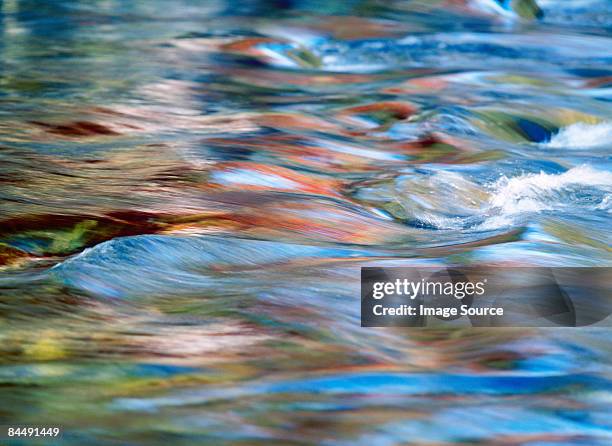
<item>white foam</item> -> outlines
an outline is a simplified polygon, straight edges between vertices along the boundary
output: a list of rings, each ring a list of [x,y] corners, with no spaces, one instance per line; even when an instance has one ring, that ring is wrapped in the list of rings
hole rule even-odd
[[[601,210],[609,212],[607,213],[612,213],[612,194],[608,194],[602,201],[599,205],[596,206],[595,210]]]
[[[509,179],[504,177],[494,185],[494,191],[490,200],[491,207],[498,210],[500,215],[510,215],[528,212],[537,212],[557,208],[562,202],[561,194],[568,188],[577,186],[584,187],[601,187],[608,188],[612,187],[612,172],[597,170],[589,166],[583,165],[571,169],[561,174],[548,174],[544,173],[523,175]]]
[[[592,211],[611,211],[612,203],[612,172],[596,169],[588,165],[581,165],[559,174],[535,173],[524,174],[509,178],[505,176],[487,186],[481,186],[454,172],[439,172],[419,181],[409,179],[399,184],[399,200],[409,217],[426,223],[439,229],[460,229],[470,227],[476,230],[493,230],[513,225],[522,217],[546,211],[562,213],[566,210],[575,212],[577,206]]]
[[[494,0],[471,0],[470,2],[471,6],[477,9],[486,13],[495,14],[508,18],[516,18],[517,16],[512,10],[508,10],[502,7],[499,3]]]
[[[564,128],[558,133],[553,136],[550,142],[542,144],[543,146],[551,148],[592,148],[612,143],[612,122],[603,122],[597,124],[575,123]]]

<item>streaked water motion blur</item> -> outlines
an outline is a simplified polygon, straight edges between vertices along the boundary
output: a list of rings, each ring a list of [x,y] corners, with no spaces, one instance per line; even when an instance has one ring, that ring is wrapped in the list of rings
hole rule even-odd
[[[610,266],[612,107],[612,3],[607,0],[346,0],[208,1],[112,0],[0,1],[0,424],[61,425],[66,433],[53,444],[368,445],[611,445],[612,351],[608,331],[595,328],[544,330],[462,330],[360,329],[359,266],[463,265],[540,266]]]

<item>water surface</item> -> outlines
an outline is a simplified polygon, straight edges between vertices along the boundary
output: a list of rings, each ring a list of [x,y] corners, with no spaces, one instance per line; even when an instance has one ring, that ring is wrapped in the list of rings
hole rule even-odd
[[[365,445],[611,445],[610,407],[612,370],[609,334],[605,329],[458,330],[365,329],[359,326],[359,267],[364,266],[481,265],[518,266],[610,266],[611,150],[612,6],[607,0],[542,0],[537,2],[455,1],[111,1],[56,1],[4,0],[0,19],[0,423],[62,425],[66,433],[56,444]]]

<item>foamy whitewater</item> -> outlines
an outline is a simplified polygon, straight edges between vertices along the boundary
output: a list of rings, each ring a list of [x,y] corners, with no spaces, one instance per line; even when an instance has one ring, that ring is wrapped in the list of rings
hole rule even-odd
[[[526,212],[537,212],[552,209],[565,204],[575,204],[575,197],[570,193],[572,188],[596,188],[607,192],[612,186],[612,173],[605,171],[600,171],[586,165],[573,168],[562,174],[548,174],[544,173],[524,175],[512,178],[503,177],[494,186],[494,191],[490,200],[491,208],[498,209],[501,214],[509,215]]]
[[[608,122],[604,122],[596,124],[577,123],[567,126],[554,135],[549,142],[543,144],[543,146],[551,148],[560,148],[585,149],[599,147],[612,144],[612,123]]]
[[[596,169],[589,165],[580,165],[560,174],[546,173],[529,173],[511,177],[504,176],[492,183],[480,185],[455,172],[439,172],[425,177],[401,183],[401,195],[398,199],[405,208],[405,212],[415,219],[438,229],[455,230],[459,229],[492,230],[511,225],[521,216],[547,211],[562,211],[566,208],[571,211],[582,209],[605,210],[609,205],[612,188],[612,172]],[[437,194],[429,193],[434,189],[443,193],[444,200]]]

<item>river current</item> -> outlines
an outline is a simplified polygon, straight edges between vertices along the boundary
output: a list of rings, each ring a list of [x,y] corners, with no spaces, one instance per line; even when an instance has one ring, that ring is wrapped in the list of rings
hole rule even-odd
[[[611,266],[612,163],[612,2],[605,0],[497,1],[493,0],[195,1],[130,0],[58,1],[3,0],[0,13],[0,424],[63,426],[63,438],[40,444],[83,445],[452,445],[612,445],[612,347],[608,330],[599,328],[545,329],[413,329],[360,327],[359,272],[362,266]]]

